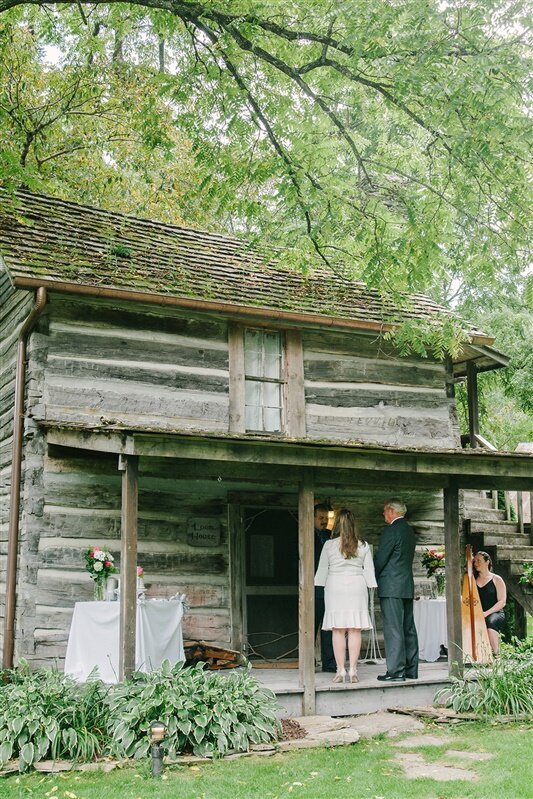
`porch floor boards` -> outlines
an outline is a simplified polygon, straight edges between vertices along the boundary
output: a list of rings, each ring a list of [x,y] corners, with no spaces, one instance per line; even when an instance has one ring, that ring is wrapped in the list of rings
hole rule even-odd
[[[396,683],[384,683],[377,680],[378,675],[386,672],[385,664],[358,663],[359,684],[343,683],[333,683],[333,673],[316,672],[316,715],[340,716],[372,713],[390,708],[432,704],[435,691],[449,683],[448,664],[444,659],[433,663],[419,663],[419,679]],[[299,675],[297,669],[252,667],[252,674],[260,683],[269,688],[275,693],[280,704],[279,717],[302,716],[302,699],[303,689],[299,687]]]

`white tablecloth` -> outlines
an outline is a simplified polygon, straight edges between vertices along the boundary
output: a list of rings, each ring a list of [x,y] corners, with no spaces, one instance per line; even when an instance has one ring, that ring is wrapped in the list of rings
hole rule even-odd
[[[119,624],[120,602],[79,602],[75,604],[67,648],[64,672],[78,681],[85,681],[95,666],[98,670],[98,676],[106,683],[118,682],[119,648]],[[183,606],[181,600],[154,600],[147,599],[137,603],[136,650],[136,669],[147,672],[157,669],[166,658],[173,664],[185,660],[181,623],[183,615]]]
[[[447,629],[446,602],[444,598],[436,599],[420,599],[413,602],[414,613],[414,619],[418,634],[419,650],[419,659],[433,662],[439,659],[441,645],[447,646]]]

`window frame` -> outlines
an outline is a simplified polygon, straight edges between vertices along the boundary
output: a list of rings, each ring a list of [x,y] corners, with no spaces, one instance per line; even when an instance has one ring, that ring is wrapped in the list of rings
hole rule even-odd
[[[254,435],[275,436],[305,437],[305,403],[303,353],[301,331],[292,328],[284,329],[267,325],[251,324],[229,323],[228,328],[229,405],[229,432]],[[246,381],[245,364],[245,330],[256,330],[279,333],[281,338],[281,357],[282,363],[280,379],[274,378],[257,379],[263,383],[275,383],[280,385],[281,415],[281,431],[254,430],[246,428]]]

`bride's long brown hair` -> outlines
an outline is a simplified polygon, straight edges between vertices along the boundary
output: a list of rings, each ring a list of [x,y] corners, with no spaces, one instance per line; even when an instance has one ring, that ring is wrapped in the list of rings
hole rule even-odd
[[[357,530],[354,514],[347,508],[341,508],[336,514],[335,521],[331,537],[333,539],[340,538],[340,552],[345,559],[354,558],[357,554],[359,544],[364,542],[360,537]]]

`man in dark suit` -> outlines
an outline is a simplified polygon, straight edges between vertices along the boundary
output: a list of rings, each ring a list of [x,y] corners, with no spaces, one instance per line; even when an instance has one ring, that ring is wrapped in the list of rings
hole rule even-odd
[[[321,631],[321,650],[322,672],[336,672],[337,669],[333,651],[331,630],[322,630],[321,627],[323,620],[325,610],[324,599],[324,586],[315,586],[315,639],[319,628]],[[328,514],[329,510],[327,506],[323,504],[317,504],[314,508],[314,546],[315,574],[318,567],[321,552],[324,544],[330,537],[330,532],[327,527],[328,523]]]
[[[406,506],[401,499],[391,498],[385,503],[383,513],[387,526],[382,530],[378,551],[374,559],[374,563],[383,621],[387,670],[386,674],[376,677],[382,681],[402,681],[418,678],[418,640],[413,614],[414,582],[412,570],[416,541],[414,531],[405,520]]]

